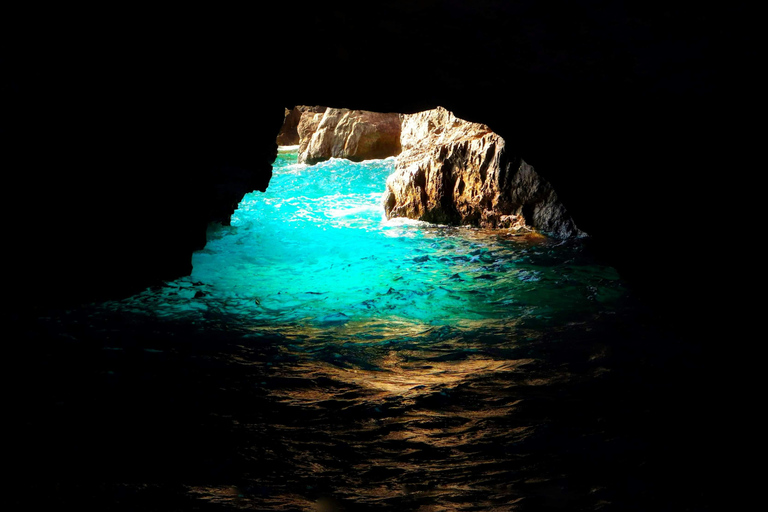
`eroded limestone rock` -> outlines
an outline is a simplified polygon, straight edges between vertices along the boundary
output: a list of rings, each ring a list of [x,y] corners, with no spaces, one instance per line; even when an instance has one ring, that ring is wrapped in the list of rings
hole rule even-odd
[[[276,141],[279,146],[289,146],[298,145],[300,141],[298,131],[298,126],[302,116],[305,112],[316,113],[323,113],[328,108],[323,106],[312,106],[300,105],[290,109],[285,109],[285,116],[283,124],[280,131],[277,136]]]
[[[412,114],[381,113],[337,108],[299,106],[287,112],[283,132],[290,132],[295,122],[299,146],[298,162],[312,164],[335,157],[357,161],[397,156],[396,171],[386,180],[385,209],[387,217],[406,217],[434,223],[472,225],[491,228],[534,229],[561,238],[585,235],[575,224],[550,184],[522,159],[506,155],[506,141],[487,126],[459,119],[442,107]]]
[[[383,113],[337,108],[329,108],[323,112],[303,112],[298,125],[299,145],[298,162],[312,164],[332,158],[344,158],[354,161],[385,158],[399,154],[401,150],[400,135],[400,113]]]
[[[406,217],[436,223],[474,225],[493,228],[533,228],[556,237],[565,238],[585,235],[577,227],[549,183],[522,159],[506,155],[504,139],[484,125],[459,119],[442,107],[431,110],[402,116],[401,139],[402,152],[397,158],[396,170],[387,180],[384,204],[387,217]]]

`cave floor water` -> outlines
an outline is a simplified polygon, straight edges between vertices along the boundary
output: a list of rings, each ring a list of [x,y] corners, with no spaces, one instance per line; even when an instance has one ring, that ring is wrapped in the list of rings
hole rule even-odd
[[[247,194],[228,226],[211,226],[206,248],[194,255],[192,275],[122,300],[93,304],[44,317],[24,336],[35,351],[32,373],[21,385],[31,397],[23,424],[25,439],[35,439],[17,473],[24,482],[14,503],[119,510],[702,510],[708,507],[695,482],[695,444],[686,424],[675,423],[685,405],[676,376],[683,357],[635,299],[616,271],[592,258],[585,240],[562,242],[539,235],[442,226],[382,218],[381,193],[394,159],[355,163],[336,159],[313,166],[295,164],[295,151],[281,151],[268,192]]]

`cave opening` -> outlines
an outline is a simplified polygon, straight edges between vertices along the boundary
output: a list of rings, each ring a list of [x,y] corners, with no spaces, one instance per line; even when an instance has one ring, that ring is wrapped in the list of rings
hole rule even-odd
[[[541,321],[554,315],[573,315],[595,307],[610,307],[623,292],[618,274],[583,257],[579,243],[567,244],[538,234],[438,224],[404,218],[386,218],[383,202],[385,181],[395,170],[395,157],[356,162],[335,158],[312,165],[296,163],[296,148],[281,148],[273,168],[273,175],[267,191],[247,193],[232,217],[230,226],[211,228],[207,248],[194,254],[191,280],[208,283],[208,294],[237,298],[250,309],[249,318],[298,326],[317,326],[393,321],[426,325],[465,325],[486,321]],[[579,280],[567,278],[576,258],[582,267]],[[551,290],[543,287],[541,281],[557,283]]]
[[[484,125],[468,123],[439,108],[413,125],[405,125],[404,114],[385,114],[320,107],[298,107],[289,112],[276,139],[278,146],[268,189],[245,194],[227,225],[210,224],[205,247],[193,254],[191,275],[139,296],[156,313],[216,326],[225,315],[230,328],[248,331],[267,327],[287,332],[301,332],[344,327],[356,333],[414,332],[443,327],[487,330],[527,324],[541,329],[617,309],[628,300],[628,292],[616,270],[593,259],[578,236],[563,240],[520,225],[519,206],[507,206],[509,215],[491,214],[493,225],[471,224],[447,225],[441,220],[456,217],[457,207],[448,203],[452,197],[478,185],[477,176],[513,183],[508,173],[499,173],[486,158],[474,172],[471,142],[494,134]],[[446,159],[439,173],[454,190],[440,202],[450,210],[449,214],[431,213],[419,219],[394,214],[389,179],[397,173],[401,157],[412,146],[401,134],[406,130],[429,142],[423,151]],[[346,151],[355,137],[354,151],[309,155],[307,133],[313,136],[332,125],[345,142],[314,141],[320,150]],[[421,163],[414,182],[422,199],[429,185]],[[479,147],[483,155],[489,155],[504,142],[492,137],[489,145]],[[531,170],[521,165],[518,171],[530,183]],[[467,218],[474,221],[486,217],[474,211]],[[311,131],[299,128],[313,118]],[[451,129],[460,131],[454,145]],[[482,208],[495,203],[484,197]],[[530,213],[532,206],[524,204],[521,211]],[[390,147],[382,159],[381,147]],[[426,135],[418,124],[426,122]]]
[[[527,2],[417,2],[395,7],[285,3],[283,11],[213,20],[208,8],[198,24],[189,8],[163,19],[159,12],[53,19],[8,33],[5,132],[7,300],[22,317],[7,330],[12,503],[18,508],[338,510],[599,510],[712,509],[720,492],[730,504],[743,500],[746,467],[738,456],[755,452],[750,438],[754,345],[744,301],[756,293],[745,260],[751,238],[737,230],[752,218],[743,200],[756,172],[753,88],[757,31],[741,22],[755,19],[739,2],[694,9],[637,2],[589,2],[565,10]],[[512,235],[516,222],[550,212],[510,195],[503,215],[494,216],[494,196],[456,209],[457,215],[496,226],[448,226],[382,218],[386,158],[325,160],[301,165],[296,155],[281,155],[273,184],[261,194],[268,178],[272,141],[282,110],[308,91],[317,101],[373,109],[445,106],[467,119],[490,124],[551,182],[583,229],[600,245],[607,265],[593,260],[584,240]],[[383,209],[418,215],[431,196],[425,192],[413,206],[390,193]],[[620,270],[660,319],[638,309],[611,264]],[[463,178],[444,196],[469,197],[478,183]],[[502,177],[525,182],[527,168],[514,166]],[[491,165],[481,168],[479,183],[496,175]],[[205,225],[228,218],[243,198],[229,226]],[[363,178],[382,175],[366,192]]]
[[[228,329],[250,331],[266,328],[295,333],[343,327],[357,333],[416,332],[442,327],[473,332],[531,325],[541,330],[621,308],[631,297],[617,271],[593,258],[580,237],[553,237],[521,224],[520,212],[529,218],[533,205],[501,204],[508,210],[487,214],[499,202],[486,197],[464,220],[493,222],[444,224],[457,217],[460,207],[449,203],[453,198],[475,192],[495,178],[514,189],[503,191],[505,196],[534,196],[517,183],[534,183],[537,191],[543,186],[532,177],[532,169],[513,160],[516,171],[498,172],[500,157],[494,151],[504,143],[484,125],[468,123],[439,108],[407,125],[404,114],[384,114],[319,107],[289,110],[276,141],[278,145],[269,185],[265,191],[252,191],[243,197],[226,225],[211,223],[204,248],[193,253],[191,274],[113,304],[129,304],[133,310],[194,323],[199,326],[228,324]],[[419,199],[427,197],[429,165],[417,159],[425,153],[445,161],[434,173],[451,189],[439,203],[447,212],[435,212],[422,205],[413,211],[426,213],[420,218],[411,218],[394,210],[390,179],[398,174],[403,159],[415,160],[414,183]],[[313,119],[312,137],[331,124],[329,117],[337,124],[330,136],[342,137],[346,145],[326,140],[315,144],[321,150],[344,148],[357,136],[353,152],[309,155],[306,131],[301,141],[300,122],[289,114],[298,111],[304,125],[308,115]],[[414,150],[403,132],[428,143]],[[472,141],[490,141],[474,150]],[[389,157],[377,158],[388,144]]]
[[[643,449],[614,452],[610,439],[635,435],[619,431],[635,419],[635,403],[620,399],[629,385],[616,376],[633,374],[635,363],[612,354],[646,342],[645,333],[627,335],[624,326],[635,321],[632,298],[616,270],[593,259],[581,237],[565,239],[508,226],[448,225],[386,214],[388,178],[397,171],[398,157],[348,159],[333,157],[310,163],[299,161],[300,144],[279,146],[267,189],[246,193],[227,224],[210,224],[205,247],[193,253],[191,274],[119,300],[94,304],[62,321],[52,318],[47,329],[86,325],[99,366],[93,374],[98,404],[108,403],[113,388],[131,398],[108,407],[120,439],[135,439],[119,456],[139,468],[149,460],[184,483],[183,500],[249,504],[307,509],[330,498],[354,507],[384,500],[398,508],[463,503],[482,509],[545,491],[551,480],[575,486],[591,502],[606,499],[616,468],[632,468],[647,460]],[[544,457],[533,467],[524,460],[542,446],[567,446],[573,458],[565,463]],[[466,168],[454,151],[436,151],[451,157],[450,171]],[[471,177],[449,177],[464,192],[474,186]],[[158,420],[165,429],[159,436],[147,426]],[[163,481],[156,488],[180,499]],[[530,170],[520,164],[517,175],[530,178]],[[80,390],[67,388],[61,394],[68,400]],[[488,179],[499,172],[482,165]]]
[[[152,344],[166,324],[182,335],[143,355],[149,361],[186,357],[201,366],[163,374],[168,388],[189,387],[209,400],[201,410],[215,413],[201,422],[217,435],[234,441],[208,458],[238,461],[233,470],[225,470],[217,485],[190,484],[187,497],[227,503],[235,488],[242,503],[274,503],[302,509],[330,499],[353,506],[384,499],[402,509],[413,503],[468,504],[489,509],[498,502],[483,496],[510,482],[509,473],[524,473],[533,483],[522,483],[497,500],[509,501],[517,492],[539,492],[536,482],[559,477],[563,470],[590,474],[589,487],[607,486],[616,467],[642,460],[640,452],[615,458],[611,445],[584,441],[609,439],[617,434],[583,409],[617,402],[609,377],[622,373],[608,347],[629,341],[617,335],[627,317],[627,291],[616,271],[593,260],[579,238],[564,240],[525,230],[445,225],[385,215],[386,180],[396,169],[397,157],[355,160],[335,157],[311,164],[299,162],[297,145],[279,147],[267,190],[246,193],[227,225],[211,224],[205,248],[194,253],[192,274],[124,300],[99,305],[108,312],[150,317],[151,336],[143,325],[135,329]],[[520,460],[542,443],[555,446],[567,444],[590,455],[567,467],[546,461],[532,469]],[[569,430],[550,429],[552,410],[567,417],[582,418]],[[566,398],[554,408],[536,406],[541,395]],[[430,480],[447,489],[438,497],[416,482]],[[125,351],[118,341],[110,340],[110,356],[119,359]],[[450,486],[457,479],[473,483],[470,490]],[[610,412],[622,421],[628,413],[619,406]],[[589,498],[603,499],[599,490]]]

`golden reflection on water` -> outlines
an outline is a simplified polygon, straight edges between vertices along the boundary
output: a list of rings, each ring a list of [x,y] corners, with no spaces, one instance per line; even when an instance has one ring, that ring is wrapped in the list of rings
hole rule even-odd
[[[386,356],[375,362],[379,370],[352,369],[344,368],[320,361],[300,363],[290,368],[288,374],[308,379],[326,377],[364,390],[369,402],[382,401],[391,397],[410,399],[434,393],[457,385],[470,377],[475,378],[486,373],[510,372],[533,360],[528,359],[501,361],[479,357],[458,361],[426,361],[408,362],[400,352],[390,351]],[[272,393],[288,403],[302,406],[329,400],[338,400],[338,389],[319,388],[295,390],[273,390]]]
[[[516,331],[515,322],[498,323],[478,322],[477,329],[467,329],[379,319],[320,328],[313,326],[294,326],[280,331],[281,340],[267,360],[250,360],[248,350],[230,359],[239,365],[257,365],[266,373],[259,387],[273,401],[299,413],[286,415],[286,423],[274,422],[269,427],[283,459],[291,461],[291,477],[301,484],[329,479],[338,482],[333,497],[343,503],[386,507],[397,501],[425,500],[422,510],[463,510],[467,507],[445,508],[457,500],[495,510],[517,510],[519,499],[508,469],[510,454],[493,450],[494,446],[512,446],[535,436],[538,426],[521,415],[525,405],[518,388],[545,387],[572,378],[566,370],[550,372],[545,376],[536,370],[539,361],[528,357],[514,358],[508,354],[527,352],[503,351],[537,335],[529,331]],[[337,510],[333,501],[308,485],[305,493],[280,481],[270,482],[270,496],[237,495],[234,487],[189,488],[191,496],[239,508],[262,507],[291,510]],[[482,332],[493,332],[493,350],[489,351],[480,338]],[[356,454],[340,464],[336,454]],[[525,454],[512,455],[524,464]],[[279,334],[261,331],[267,337]]]

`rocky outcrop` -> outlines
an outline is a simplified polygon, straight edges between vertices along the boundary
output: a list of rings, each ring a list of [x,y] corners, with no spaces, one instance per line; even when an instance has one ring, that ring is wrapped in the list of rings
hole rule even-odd
[[[551,185],[523,160],[506,155],[506,141],[485,125],[459,119],[442,107],[431,110],[403,116],[401,130],[402,153],[398,156],[395,172],[387,179],[384,203],[387,217],[406,217],[436,223],[471,225],[494,228],[535,229],[553,236],[566,238],[585,235],[576,225],[558,198]]]
[[[329,108],[323,112],[312,113],[306,112],[302,113],[298,128],[300,143],[298,158],[299,163],[312,164],[332,158],[343,158],[355,161],[385,158],[399,154],[401,150],[400,135],[400,113],[384,113],[338,108]]]
[[[335,157],[357,161],[397,156],[396,171],[388,178],[385,199],[385,210],[388,217],[406,217],[435,223],[471,225],[494,228],[533,229],[558,237],[565,238],[585,235],[573,221],[550,184],[522,159],[507,157],[504,139],[485,125],[459,119],[443,107],[412,114],[382,113],[334,108],[299,106],[287,112],[282,132],[287,146],[294,140],[287,137],[295,122],[299,144],[299,162],[312,164]]]
[[[312,113],[323,113],[328,108],[323,106],[312,106],[300,105],[290,109],[285,109],[285,119],[276,139],[276,143],[280,146],[288,146],[299,145],[300,141],[298,131],[299,123],[303,114],[307,112]]]

